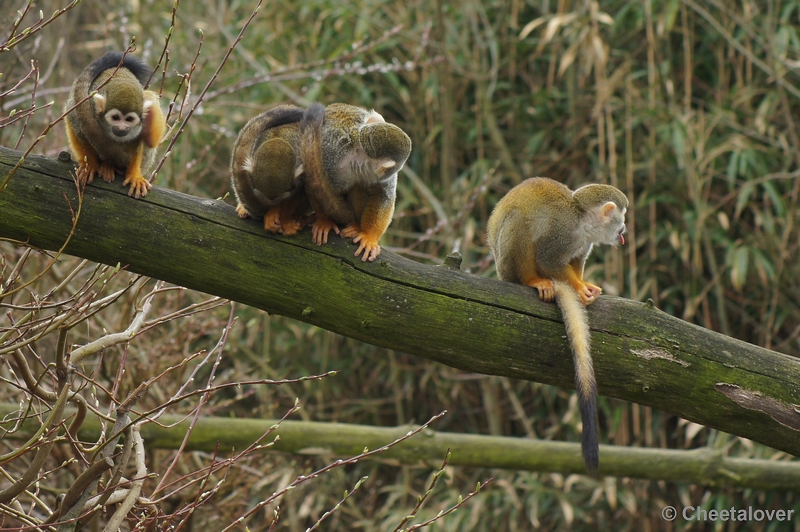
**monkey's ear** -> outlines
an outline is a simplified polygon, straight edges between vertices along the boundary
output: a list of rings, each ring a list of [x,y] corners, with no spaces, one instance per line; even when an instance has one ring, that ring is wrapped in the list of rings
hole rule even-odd
[[[606,202],[601,208],[601,216],[603,219],[607,219],[612,216],[617,207],[615,203],[611,202]]]
[[[373,110],[370,110],[366,119],[364,123],[366,125],[376,123],[383,123],[385,122],[384,118],[380,114]]]
[[[106,101],[106,97],[98,93],[93,95],[93,99],[96,107],[99,113],[103,113],[105,109]]]
[[[375,165],[375,174],[382,178],[388,170],[396,166],[398,164],[394,161],[390,160],[385,160],[381,162],[376,164]]]

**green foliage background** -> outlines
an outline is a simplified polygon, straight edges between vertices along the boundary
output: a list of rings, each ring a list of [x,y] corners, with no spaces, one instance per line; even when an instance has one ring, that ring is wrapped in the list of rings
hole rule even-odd
[[[230,192],[227,167],[234,138],[247,119],[275,104],[342,101],[374,108],[410,135],[415,147],[399,182],[396,217],[384,239],[385,248],[425,262],[440,262],[449,251],[458,250],[470,272],[494,276],[483,231],[495,201],[523,178],[542,174],[573,186],[601,181],[620,187],[630,198],[629,243],[620,251],[598,250],[587,271],[609,293],[653,302],[671,314],[740,339],[793,355],[800,353],[800,262],[797,215],[800,168],[800,75],[800,2],[703,0],[590,2],[586,1],[465,0],[460,3],[370,0],[266,1],[172,151],[155,183],[199,196],[218,197]],[[343,370],[338,376],[291,387],[246,390],[212,406],[208,414],[276,417],[300,397],[302,418],[386,426],[422,421],[446,408],[450,413],[435,426],[436,430],[577,440],[579,415],[571,391],[501,378],[466,374],[411,356],[365,345],[286,319],[241,307],[225,361],[226,377],[273,378]],[[699,487],[664,483],[447,467],[447,474],[420,515],[431,517],[491,475],[494,486],[431,528],[437,530],[668,529],[661,517],[662,506],[800,508],[794,494]],[[155,65],[169,29],[173,5],[157,0],[112,0],[104,3],[84,2],[17,50],[0,55],[0,94],[26,72],[34,58],[43,72],[37,103],[55,99],[55,107],[34,116],[20,145],[23,149],[59,111],[72,80],[89,61],[108,49],[123,49],[135,35],[138,55]],[[305,530],[364,474],[370,479],[332,518],[331,530],[391,530],[413,506],[433,468],[368,462],[330,473],[289,493],[281,504],[284,530]],[[184,1],[179,5],[163,83],[163,107],[173,98],[203,41],[192,75],[190,99],[196,97],[210,79],[256,2],[252,1]],[[607,443],[677,448],[724,447],[737,456],[781,457],[779,453],[644,407],[600,398],[601,430]],[[198,509],[196,523],[228,522],[283,482],[324,463],[323,459],[268,455],[232,473],[213,511]],[[155,330],[126,375],[131,387],[210,339],[227,315],[200,317],[184,330]],[[64,128],[55,128],[36,150],[54,156],[67,145]],[[753,523],[730,530],[799,530],[798,525]],[[21,128],[0,128],[0,144],[14,146]],[[250,523],[250,530],[267,530],[272,509],[268,508]],[[30,104],[11,95],[0,100],[5,112]],[[40,2],[45,15],[67,2]],[[156,365],[149,362],[147,347],[160,351]],[[677,521],[673,529],[706,529]],[[354,44],[364,41],[367,50],[352,54]],[[9,5],[0,28],[14,17]]]

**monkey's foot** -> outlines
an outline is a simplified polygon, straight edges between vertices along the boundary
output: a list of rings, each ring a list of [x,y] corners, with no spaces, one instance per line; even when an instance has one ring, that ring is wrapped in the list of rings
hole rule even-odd
[[[318,215],[316,220],[312,226],[312,240],[318,245],[326,244],[328,240],[328,233],[332,230],[337,234],[341,234],[337,225],[332,221],[326,218],[321,217]]]
[[[354,238],[361,234],[361,230],[360,226],[356,223],[352,223],[347,226],[341,231],[341,236],[344,238]]]
[[[526,285],[537,289],[541,300],[549,302],[554,300],[554,285],[551,280],[538,278],[524,283]]]
[[[596,285],[589,283],[585,283],[587,289],[591,291],[594,297],[599,296],[602,292],[602,288]]]
[[[247,218],[251,216],[250,214],[242,203],[238,203],[236,207],[236,211],[237,215],[241,218]]]
[[[280,220],[281,210],[279,206],[272,206],[264,216],[264,229],[275,234],[281,230],[281,225]]]
[[[137,199],[141,196],[142,197],[146,196],[148,192],[153,186],[143,177],[140,175],[132,174],[127,176],[123,183],[123,187],[130,184],[130,189],[127,196],[132,196]]]
[[[353,242],[359,244],[359,246],[354,255],[357,257],[363,253],[361,260],[364,262],[368,260],[372,261],[381,253],[381,249],[378,244],[379,236],[377,238],[367,233],[359,233],[353,238]]]
[[[597,296],[602,293],[602,289],[598,286],[594,285],[590,283],[583,283],[583,287],[576,288],[576,291],[584,306],[587,306],[595,301]]]
[[[305,224],[302,219],[294,218],[289,218],[283,217],[280,222],[281,232],[286,236],[291,236],[297,233]]]
[[[109,165],[105,164],[101,164],[99,168],[97,169],[97,173],[104,181],[109,183],[113,181],[115,177],[115,171],[113,167]]]

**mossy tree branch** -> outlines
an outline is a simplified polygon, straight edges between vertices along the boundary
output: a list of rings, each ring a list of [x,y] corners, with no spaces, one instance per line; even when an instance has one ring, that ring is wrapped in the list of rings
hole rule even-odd
[[[65,252],[99,262],[125,265],[129,270],[294,318],[356,339],[419,356],[467,371],[525,379],[565,387],[573,387],[573,367],[559,312],[554,305],[541,303],[528,288],[470,275],[450,266],[424,266],[385,251],[375,263],[363,263],[353,257],[354,247],[336,238],[327,246],[315,247],[306,231],[291,239],[267,234],[256,222],[240,220],[229,205],[154,187],[144,200],[130,200],[119,183],[96,183],[87,187],[79,222]],[[671,412],[689,420],[747,438],[800,456],[800,362],[789,356],[750,345],[671,317],[650,305],[613,297],[602,297],[589,308],[599,393]],[[43,249],[59,249],[72,228],[72,211],[78,203],[76,189],[69,173],[73,164],[40,157],[29,157],[0,194],[0,236],[27,242]],[[20,153],[0,147],[0,182],[19,159]]]

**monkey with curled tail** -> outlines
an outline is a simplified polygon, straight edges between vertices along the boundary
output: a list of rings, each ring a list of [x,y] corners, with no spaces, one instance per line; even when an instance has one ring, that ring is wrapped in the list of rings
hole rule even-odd
[[[305,224],[310,212],[310,205],[303,186],[304,174],[295,174],[299,161],[300,123],[306,111],[293,105],[280,105],[258,115],[247,122],[240,132],[234,145],[230,164],[231,180],[237,202],[236,213],[243,218],[250,217],[262,220],[267,231],[289,235],[297,233]]]
[[[591,355],[588,317],[584,307],[592,303],[601,292],[601,288],[583,280],[585,262],[595,244],[624,245],[625,216],[629,201],[621,191],[609,185],[589,184],[572,191],[564,185],[548,178],[530,178],[516,186],[498,202],[488,221],[487,239],[495,257],[498,275],[501,280],[522,284],[538,289],[540,299],[547,301],[555,299],[562,313],[573,355],[576,387],[583,426],[582,451],[588,472],[594,475],[599,465],[599,456],[596,400],[597,390]]]
[[[393,216],[398,173],[411,153],[411,141],[407,134],[395,125],[387,123],[378,112],[346,104],[332,104],[326,107],[316,103],[308,108],[301,124],[300,161],[296,175],[304,175],[306,192],[316,216],[312,229],[312,239],[319,245],[326,243],[331,230],[359,245],[354,255],[361,255],[362,261],[373,261],[381,252],[379,240],[386,230]]]
[[[159,94],[143,88],[150,74],[149,66],[133,56],[115,52],[109,52],[89,64],[73,83],[65,108],[69,109],[82,101],[75,109],[66,116],[66,129],[72,155],[79,165],[77,176],[81,184],[91,183],[95,174],[100,175],[105,182],[112,182],[117,172],[124,173],[123,186],[130,186],[128,195],[138,198],[146,195],[151,188],[150,182],[142,176],[155,162],[157,147],[163,139],[167,129],[165,120],[159,104]]]

